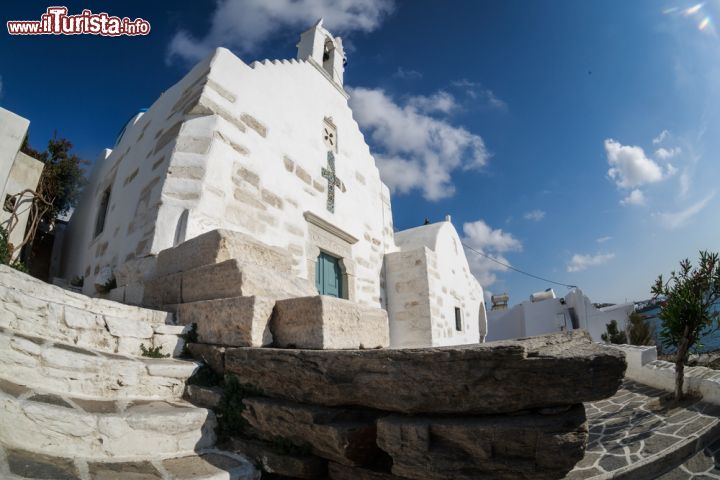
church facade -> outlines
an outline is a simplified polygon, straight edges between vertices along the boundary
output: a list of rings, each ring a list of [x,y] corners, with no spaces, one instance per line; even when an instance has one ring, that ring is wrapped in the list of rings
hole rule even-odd
[[[104,151],[97,160],[84,193],[66,234],[61,275],[66,279],[84,277],[84,292],[92,295],[96,277],[125,264],[142,261],[150,274],[155,254],[213,229],[237,230],[271,246],[281,247],[293,256],[293,273],[315,285],[320,293],[388,310],[391,346],[412,347],[475,343],[483,341],[487,326],[482,288],[471,273],[455,228],[447,221],[395,233],[389,191],[381,180],[378,169],[351,110],[343,83],[345,57],[341,39],[333,37],[319,22],[300,36],[297,59],[256,62],[248,65],[224,48],[217,49],[158,99],[150,108],[134,116],[123,129],[113,149]]]

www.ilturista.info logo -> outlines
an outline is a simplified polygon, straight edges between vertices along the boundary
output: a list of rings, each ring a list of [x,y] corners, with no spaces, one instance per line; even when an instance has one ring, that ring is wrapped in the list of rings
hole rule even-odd
[[[150,23],[142,18],[132,20],[126,17],[122,18],[110,15],[104,12],[95,14],[86,8],[80,15],[68,15],[68,7],[58,6],[47,7],[46,13],[42,14],[40,21],[7,21],[8,33],[12,35],[73,35],[86,34],[108,36],[126,36],[148,35],[151,29]]]

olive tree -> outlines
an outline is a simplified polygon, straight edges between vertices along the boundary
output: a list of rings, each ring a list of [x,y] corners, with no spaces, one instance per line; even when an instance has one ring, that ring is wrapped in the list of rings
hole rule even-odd
[[[660,335],[664,347],[676,348],[675,367],[675,400],[681,400],[683,396],[684,369],[690,351],[703,335],[710,332],[719,313],[715,307],[720,299],[720,260],[718,254],[701,250],[698,266],[694,267],[689,259],[681,260],[679,271],[671,273],[666,282],[661,274],[651,289],[656,298],[665,299],[658,316],[662,321]]]

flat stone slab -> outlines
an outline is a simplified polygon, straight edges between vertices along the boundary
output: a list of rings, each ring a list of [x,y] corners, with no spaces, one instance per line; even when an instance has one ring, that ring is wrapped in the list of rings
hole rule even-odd
[[[480,478],[506,479],[529,478],[541,480],[562,478],[582,458],[587,435],[585,412],[582,405],[576,405],[565,412],[554,415],[531,414],[510,416],[448,417],[411,417],[395,415],[379,419],[377,445],[393,458],[392,473],[402,477],[420,480],[474,480]]]
[[[270,345],[273,339],[270,329],[270,321],[275,303],[274,299],[256,296],[250,297],[238,297],[185,303],[178,306],[177,316],[179,322],[185,325],[195,324],[197,329],[198,341],[202,343],[226,346],[259,347]]]
[[[23,478],[63,480],[80,480],[80,475],[78,470],[71,458],[54,457],[30,452],[18,449],[7,449],[5,453],[8,466],[11,473]]]
[[[157,277],[193,269],[202,266],[219,263],[231,259],[237,259],[245,263],[266,267],[278,272],[289,273],[292,266],[292,258],[285,250],[267,245],[239,232],[217,229],[203,234],[188,240],[174,247],[161,251],[157,257]]]
[[[371,463],[380,452],[376,444],[376,422],[378,414],[353,410],[305,405],[287,401],[256,397],[243,399],[245,409],[242,414],[251,426],[268,441],[278,437],[285,439],[298,446],[309,446],[315,455],[351,466]]]
[[[627,380],[615,395],[605,400],[586,404],[589,429],[589,440],[584,457],[567,476],[568,480],[618,478],[622,479],[689,478],[684,471],[695,467],[681,466],[685,461],[720,437],[720,406],[695,401],[691,401],[683,406],[668,407],[661,399],[672,394]],[[659,477],[665,472],[673,469],[673,476]],[[702,455],[695,460],[701,463]],[[714,478],[709,476],[700,478]]]
[[[586,332],[576,331],[524,339],[475,345],[414,349],[338,350],[303,350],[264,348],[235,348],[226,350],[225,371],[235,375],[241,383],[253,385],[267,396],[324,406],[362,406],[386,411],[406,413],[434,413],[490,414],[575,404],[611,397],[620,386],[626,366],[623,353],[595,345]]]
[[[278,453],[270,444],[260,441],[236,437],[231,439],[230,444],[233,449],[239,453],[247,456],[252,459],[267,473],[302,479],[314,480],[324,478],[327,472],[327,461],[311,455],[299,455]]]
[[[317,294],[316,290],[307,280],[299,278],[289,273],[279,272],[266,267],[245,263],[238,259],[231,259],[215,264],[202,266],[189,270],[155,278],[145,283],[143,304],[155,306],[170,305],[208,300],[246,296],[259,296],[277,299],[307,296]]]
[[[271,327],[276,346],[310,349],[335,349],[380,348],[389,346],[389,330],[387,312],[382,309],[362,305],[342,299],[321,295],[278,300]]]
[[[188,343],[187,347],[191,354],[195,359],[203,362],[216,373],[222,376],[225,372],[225,354],[226,348],[218,346],[198,343]]]

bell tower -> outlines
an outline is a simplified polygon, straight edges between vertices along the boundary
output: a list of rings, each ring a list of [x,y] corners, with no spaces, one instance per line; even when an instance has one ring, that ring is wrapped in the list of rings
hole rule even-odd
[[[325,74],[332,81],[342,89],[344,70],[346,59],[341,38],[332,36],[322,25],[323,19],[321,18],[309,29],[301,34],[300,40],[297,46],[298,50],[297,59],[310,61]]]

